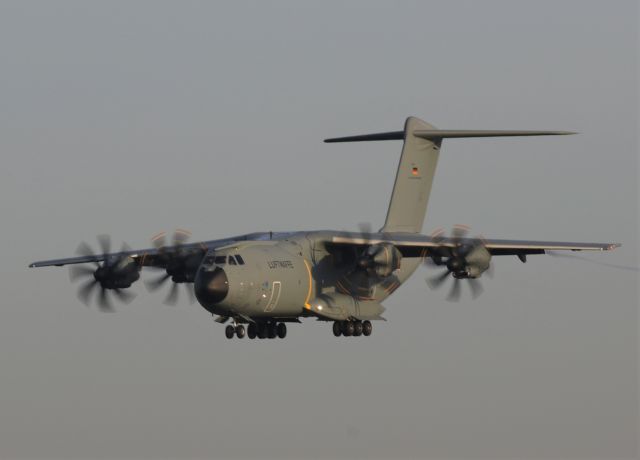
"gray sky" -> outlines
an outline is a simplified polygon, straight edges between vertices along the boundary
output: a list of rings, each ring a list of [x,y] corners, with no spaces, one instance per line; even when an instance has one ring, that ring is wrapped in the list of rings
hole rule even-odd
[[[558,138],[450,140],[444,143],[424,230],[464,222],[488,237],[623,242],[620,251],[586,257],[619,265],[638,266],[638,4],[632,1],[336,2],[0,2],[0,201],[3,235],[0,266],[0,459],[313,458],[635,458],[638,427],[637,367],[638,274],[570,259],[532,256],[525,266],[514,257],[495,260],[495,275],[477,301],[445,302],[446,292],[428,290],[423,269],[386,303],[388,319],[367,340],[335,340],[328,325],[307,320],[281,341],[230,341],[199,305],[162,306],[163,293],[147,294],[139,282],[136,301],[109,316],[80,304],[65,269],[26,269],[32,260],[73,255],[78,243],[103,232],[134,247],[148,247],[151,234],[180,227],[189,228],[197,241],[258,230],[355,229],[359,222],[383,223],[400,149],[399,142],[325,145],[323,137],[401,129],[405,116],[416,115],[444,129],[574,129],[582,134]]]

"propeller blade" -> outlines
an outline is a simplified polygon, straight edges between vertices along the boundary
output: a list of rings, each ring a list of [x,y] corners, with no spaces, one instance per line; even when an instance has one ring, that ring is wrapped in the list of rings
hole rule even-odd
[[[100,287],[100,289],[98,299],[98,305],[101,311],[105,312],[109,312],[113,311],[113,308],[108,296],[107,289]]]
[[[156,249],[160,249],[166,245],[166,232],[162,232],[155,235],[151,238],[152,243]]]
[[[89,305],[91,294],[94,289],[98,283],[98,281],[94,279],[87,282],[80,287],[77,292],[77,296],[79,300],[87,306]]]
[[[111,239],[109,235],[103,234],[97,237],[99,244],[100,247],[103,255],[109,254],[111,251]]]
[[[153,292],[161,288],[164,284],[170,277],[170,275],[166,272],[159,277],[155,279],[149,280],[145,280],[145,285],[148,289],[149,290]]]
[[[472,298],[474,299],[481,295],[482,294],[484,290],[480,281],[477,279],[469,278],[471,279],[468,279],[472,294]]]
[[[446,280],[450,273],[448,270],[445,270],[440,274],[431,278],[427,278],[426,281],[427,285],[432,289],[436,289],[442,285]]]
[[[174,232],[173,237],[173,245],[175,246],[179,246],[183,244],[190,238],[191,234],[192,233],[187,230],[182,229],[178,229]]]
[[[172,283],[172,285],[167,296],[166,297],[163,303],[166,305],[170,305],[172,306],[177,304],[178,299],[179,291],[178,283]]]
[[[188,295],[189,301],[190,304],[194,304],[196,300],[195,294],[194,291],[193,284],[187,283],[184,284]]]
[[[465,238],[469,231],[469,227],[461,224],[457,224],[453,227],[452,232],[452,238],[456,243],[460,240],[464,238]]]
[[[488,268],[487,269],[484,273],[491,279],[494,277],[495,272],[493,263],[490,263]]]
[[[350,290],[359,295],[365,292],[369,292],[371,288],[370,282],[370,278],[365,271],[357,270],[352,273],[350,277],[351,281]]]
[[[87,257],[91,257],[95,256],[95,254],[91,247],[85,242],[81,242],[76,250],[76,253],[80,256]]]
[[[428,255],[424,257],[424,264],[428,266],[436,267],[440,267],[445,264],[441,256],[434,251]]]
[[[461,280],[459,279],[454,278],[454,282],[450,291],[447,297],[447,300],[456,302],[459,301],[461,293]]]
[[[115,296],[122,302],[126,304],[129,304],[136,296],[135,294],[125,290],[121,289],[113,289],[112,291]]]
[[[74,282],[80,278],[89,276],[93,276],[95,269],[84,265],[72,265],[69,270],[69,275],[70,281]]]
[[[430,233],[430,235],[433,240],[439,241],[443,239],[444,237],[445,232],[444,228],[440,227],[439,227]]]
[[[371,238],[372,226],[370,223],[366,222],[362,222],[358,224],[358,229],[360,238],[366,242],[367,245]]]
[[[358,227],[361,233],[371,233],[372,225],[370,222],[360,222],[358,225]]]

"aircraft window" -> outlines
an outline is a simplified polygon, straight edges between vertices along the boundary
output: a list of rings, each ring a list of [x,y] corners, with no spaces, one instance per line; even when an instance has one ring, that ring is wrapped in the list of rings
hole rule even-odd
[[[226,262],[226,256],[216,256],[215,259],[215,263],[219,265],[224,265]]]
[[[245,263],[243,259],[240,255],[236,255],[236,258],[237,260],[240,265],[244,265]]]
[[[229,257],[228,261],[230,265],[237,265],[235,258],[233,256],[229,256]]]

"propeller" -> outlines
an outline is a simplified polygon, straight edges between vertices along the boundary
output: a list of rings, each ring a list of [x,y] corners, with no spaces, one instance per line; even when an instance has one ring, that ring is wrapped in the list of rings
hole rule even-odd
[[[96,261],[92,263],[93,267],[85,265],[71,265],[69,272],[70,280],[74,282],[80,279],[87,279],[77,290],[77,296],[85,305],[89,305],[93,294],[97,292],[97,304],[101,311],[108,312],[113,311],[113,306],[109,296],[109,292],[120,301],[129,304],[136,296],[124,290],[139,278],[139,268],[133,259],[126,255],[110,255],[111,245],[111,238],[107,235],[99,235],[97,238],[103,260],[102,264]],[[95,253],[89,244],[81,242],[76,251],[78,255],[88,257],[97,257]],[[131,249],[124,243],[120,252],[126,252]]]
[[[344,278],[345,282],[349,285],[356,294],[364,294],[368,295],[374,285],[390,277],[395,269],[400,267],[401,256],[400,252],[390,243],[371,243],[372,227],[370,223],[360,223],[359,227],[360,239],[363,240],[363,245],[355,249],[351,267]],[[390,286],[383,286],[386,289]]]
[[[453,278],[453,283],[447,296],[448,301],[459,301],[462,291],[462,280],[466,281],[470,287],[472,298],[477,298],[484,290],[481,283],[477,278],[485,272],[491,277],[493,273],[490,262],[491,256],[485,247],[483,237],[468,238],[469,227],[461,225],[455,225],[449,238],[444,238],[444,229],[439,229],[431,234],[433,241],[439,245],[429,251],[429,257],[425,257],[425,264],[437,267],[445,267],[444,271],[426,280],[428,286],[434,290],[443,286],[449,277]]]
[[[166,247],[166,232],[159,233],[152,237],[152,242],[163,258],[166,264],[165,272],[156,278],[145,281],[145,285],[149,291],[154,292],[160,289],[168,282],[172,282],[171,286],[163,302],[165,305],[176,305],[179,300],[179,283],[184,283],[190,303],[195,303],[195,296],[192,286],[188,286],[189,279],[187,275],[187,271],[194,271],[199,264],[200,259],[199,255],[190,255],[184,246],[192,234],[187,230],[181,229],[177,229],[173,234],[171,241],[171,247]]]

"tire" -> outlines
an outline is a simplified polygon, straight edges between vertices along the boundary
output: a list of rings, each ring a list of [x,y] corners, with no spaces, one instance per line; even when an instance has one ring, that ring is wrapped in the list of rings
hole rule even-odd
[[[359,321],[354,324],[354,331],[353,335],[356,336],[361,336],[363,332],[363,326],[362,322]]]
[[[225,329],[225,334],[228,339],[232,339],[234,337],[235,333],[235,328],[231,325],[227,325]]]
[[[364,336],[370,336],[372,332],[372,325],[370,321],[367,320],[362,323],[362,332]]]
[[[242,325],[238,325],[235,330],[236,334],[239,339],[241,339],[245,337],[246,333],[245,327]]]
[[[257,327],[255,323],[250,323],[248,326],[247,331],[247,335],[249,339],[255,339],[257,335]]]
[[[281,339],[285,338],[287,333],[287,328],[285,323],[278,323],[276,328],[277,336]]]
[[[339,321],[335,321],[333,324],[333,332],[334,336],[338,337],[342,335],[342,326],[340,322]]]
[[[269,339],[274,339],[276,336],[277,335],[276,326],[274,323],[270,323],[267,327],[267,335]]]
[[[258,332],[257,334],[258,338],[263,339],[267,338],[267,325],[265,324],[260,324],[258,327]]]
[[[344,336],[352,336],[354,332],[355,327],[353,322],[349,321],[345,321],[343,327],[343,332]]]

